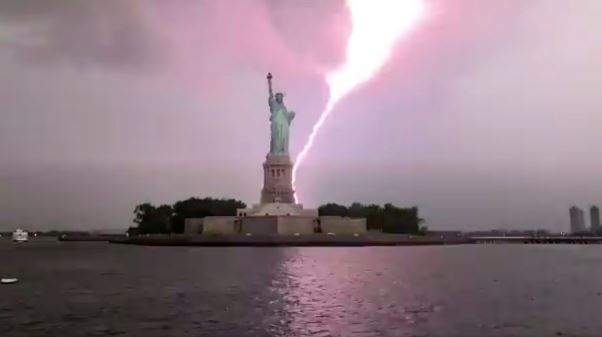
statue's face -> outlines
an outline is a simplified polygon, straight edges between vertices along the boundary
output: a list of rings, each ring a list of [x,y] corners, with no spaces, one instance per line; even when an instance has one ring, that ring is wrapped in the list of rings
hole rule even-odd
[[[275,96],[276,100],[278,103],[282,103],[283,101],[283,94],[281,93],[277,93]]]

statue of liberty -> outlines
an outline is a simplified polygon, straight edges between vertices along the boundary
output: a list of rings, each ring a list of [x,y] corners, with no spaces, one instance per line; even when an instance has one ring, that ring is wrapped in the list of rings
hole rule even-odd
[[[270,154],[277,155],[288,155],[289,135],[289,131],[291,122],[295,116],[294,111],[288,111],[283,102],[284,95],[279,92],[274,95],[273,93],[271,80],[273,76],[269,72],[267,76],[269,91],[269,99],[270,115],[271,129]]]

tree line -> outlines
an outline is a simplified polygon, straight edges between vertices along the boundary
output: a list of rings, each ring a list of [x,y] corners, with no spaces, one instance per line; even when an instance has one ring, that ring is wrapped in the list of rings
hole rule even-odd
[[[340,205],[335,203],[329,203],[318,207],[319,216],[340,216],[354,218],[366,218],[368,230],[375,230],[390,233],[424,234],[427,230],[426,226],[422,226],[423,220],[419,216],[418,207],[401,208],[388,203],[382,205],[372,204],[366,205],[359,203],[353,203],[349,206]]]
[[[237,209],[247,207],[244,202],[233,199],[199,198],[194,197],[182,201],[178,201],[172,205],[165,204],[157,206],[150,203],[142,203],[134,208],[134,223],[138,224],[127,231],[133,234],[183,233],[185,218],[202,218],[208,216],[236,216]],[[328,203],[318,207],[319,216],[340,216],[354,218],[366,218],[368,229],[391,233],[398,233],[421,234],[426,232],[426,227],[420,225],[424,222],[419,216],[417,207],[401,208],[388,203],[383,205],[354,203],[349,206],[340,205],[335,203]]]
[[[199,198],[193,197],[182,201],[178,201],[171,205],[166,204],[158,206],[148,203],[144,203],[135,207],[134,212],[134,222],[138,227],[130,227],[129,232],[142,234],[163,233],[182,233],[184,230],[184,223],[186,218],[202,218],[208,216],[235,216],[238,208],[245,208],[246,204],[241,201],[233,199]]]

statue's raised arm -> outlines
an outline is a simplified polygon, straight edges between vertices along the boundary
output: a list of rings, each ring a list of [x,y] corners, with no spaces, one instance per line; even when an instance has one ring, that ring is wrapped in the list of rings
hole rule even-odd
[[[269,97],[270,101],[272,99],[274,95],[273,96],[272,81],[271,83],[272,78],[272,74],[270,73],[268,73],[266,78],[267,78],[268,83]]]

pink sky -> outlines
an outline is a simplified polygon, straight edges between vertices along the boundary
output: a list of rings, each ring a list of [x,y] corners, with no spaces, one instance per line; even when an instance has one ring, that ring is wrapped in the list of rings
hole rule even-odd
[[[103,2],[11,0],[0,2],[0,98],[2,112],[0,119],[0,230],[33,223],[35,228],[124,227],[130,224],[133,208],[138,202],[168,203],[192,196],[226,196],[257,203],[261,186],[261,163],[267,151],[269,134],[265,74],[272,71],[276,88],[286,93],[286,105],[298,113],[292,128],[291,153],[297,155],[328,98],[324,74],[342,62],[350,23],[343,1],[238,0],[235,7],[228,1],[107,1]],[[431,16],[396,48],[391,59],[374,79],[345,98],[329,118],[299,174],[297,186],[305,204],[312,207],[324,202],[387,202],[419,206],[431,229],[518,228],[542,227],[554,230],[568,229],[568,207],[575,203],[583,207],[602,202],[602,160],[598,148],[601,126],[602,46],[599,42],[601,2],[596,0],[564,1],[534,0],[430,0]]]

